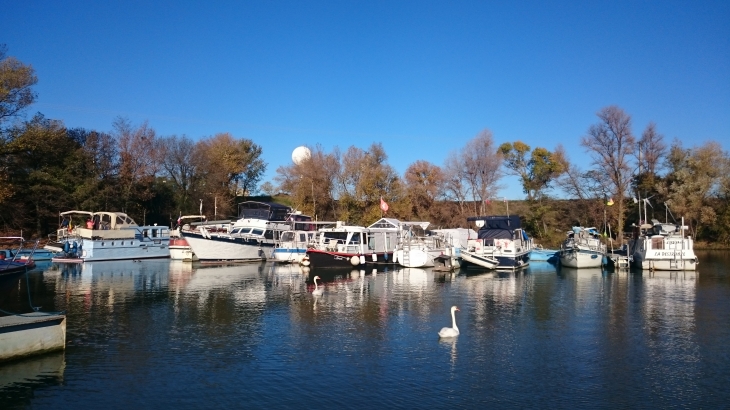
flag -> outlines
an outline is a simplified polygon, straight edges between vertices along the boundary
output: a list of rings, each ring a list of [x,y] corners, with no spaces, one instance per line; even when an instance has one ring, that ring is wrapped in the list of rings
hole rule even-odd
[[[181,218],[181,214],[177,220],[177,224],[178,226],[181,225],[181,220],[182,222]]]
[[[612,196],[611,199],[610,197],[606,204],[608,206],[612,206],[614,203],[613,198],[612,200]]]
[[[489,204],[491,203],[490,199],[486,199],[484,200],[485,204]]]
[[[387,204],[383,199],[381,195],[380,202],[380,208],[383,212],[387,212],[389,208],[388,204]]]

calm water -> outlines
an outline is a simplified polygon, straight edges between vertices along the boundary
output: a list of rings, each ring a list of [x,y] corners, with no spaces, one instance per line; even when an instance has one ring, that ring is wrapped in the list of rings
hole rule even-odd
[[[0,309],[29,312],[31,303],[45,311],[67,311],[67,351],[0,365],[0,408],[177,408],[481,408],[485,405],[507,408],[728,408],[730,372],[730,252],[699,253],[701,264],[697,273],[604,273],[599,270],[559,270],[546,263],[538,263],[519,273],[441,274],[419,269],[394,269],[386,271],[303,272],[297,267],[271,265],[201,266],[169,261],[88,263],[84,265],[49,265],[31,275],[0,283]],[[458,304],[457,322],[462,334],[454,340],[438,340],[437,331],[451,322],[449,307]],[[314,273],[325,279],[324,295],[312,296]]]

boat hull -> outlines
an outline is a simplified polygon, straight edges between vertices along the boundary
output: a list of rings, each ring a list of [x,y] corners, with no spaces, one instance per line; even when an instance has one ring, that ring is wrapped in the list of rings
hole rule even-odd
[[[355,267],[369,265],[382,265],[386,264],[390,265],[394,264],[392,252],[375,253],[367,254],[362,254],[346,253],[313,249],[309,249],[306,254],[309,264],[312,268],[334,268]]]
[[[305,256],[306,256],[307,250],[306,248],[280,248],[278,247],[273,250],[273,258],[276,262],[285,263],[301,263]]]
[[[633,257],[632,266],[635,268],[645,270],[681,271],[696,271],[698,263],[696,257],[689,258],[685,257],[671,258],[645,258],[645,256],[640,253],[636,253]]]
[[[562,266],[573,268],[592,268],[601,267],[603,263],[604,254],[600,252],[581,250],[564,250],[560,252],[560,262]]]
[[[197,256],[200,261],[221,261],[225,260],[234,261],[260,261],[266,259],[266,254],[273,249],[273,244],[267,243],[261,243],[256,240],[247,240],[243,238],[231,238],[223,236],[212,236],[208,238],[196,233],[182,233],[193,251]]]
[[[78,259],[85,261],[126,260],[140,259],[165,258],[170,258],[169,243],[165,240],[152,240],[148,241],[130,240],[98,240],[82,239],[79,246],[77,243],[79,251]],[[52,261],[58,261],[68,258],[68,256],[60,256],[52,258]]]

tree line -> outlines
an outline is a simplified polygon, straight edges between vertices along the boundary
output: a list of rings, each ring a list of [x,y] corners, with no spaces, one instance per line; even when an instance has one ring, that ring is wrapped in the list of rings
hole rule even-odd
[[[67,129],[61,121],[46,118],[39,113],[26,120],[21,115],[37,98],[32,87],[38,82],[32,67],[8,55],[6,47],[0,46],[0,225],[5,232],[24,232],[42,237],[56,229],[59,212],[72,209],[124,211],[140,223],[169,225],[181,214],[197,214],[202,207],[210,219],[235,217],[237,201],[262,193],[321,220],[341,220],[365,226],[381,217],[380,198],[390,204],[386,216],[400,219],[429,221],[436,227],[465,227],[467,216],[508,213],[521,215],[529,232],[545,244],[557,244],[572,225],[597,226],[618,238],[632,224],[658,219],[683,217],[697,239],[730,244],[730,212],[727,201],[730,190],[730,158],[717,141],[686,148],[679,139],[668,144],[653,123],[648,124],[638,139],[634,134],[630,115],[615,105],[598,110],[596,123],[590,124],[579,142],[592,160],[589,169],[581,169],[570,161],[563,147],[532,147],[520,140],[497,144],[491,132],[486,129],[446,156],[442,166],[418,159],[401,175],[392,167],[381,143],[372,143],[366,150],[353,146],[326,151],[320,145],[310,146],[310,158],[278,168],[274,180],[261,183],[267,167],[261,147],[252,140],[222,133],[193,140],[186,136],[159,136],[148,123],[133,124],[126,118],[116,118],[108,132],[79,128]],[[508,203],[498,196],[507,174],[518,177],[526,199]]]

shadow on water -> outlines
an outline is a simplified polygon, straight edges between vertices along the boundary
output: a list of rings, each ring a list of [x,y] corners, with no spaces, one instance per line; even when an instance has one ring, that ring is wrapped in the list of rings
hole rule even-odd
[[[32,404],[31,400],[35,395],[37,390],[52,386],[61,385],[66,365],[64,352],[58,352],[0,364],[0,400],[3,409],[24,408]]]

